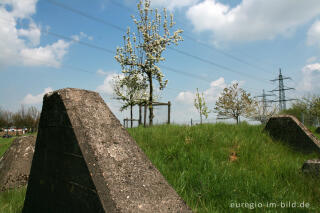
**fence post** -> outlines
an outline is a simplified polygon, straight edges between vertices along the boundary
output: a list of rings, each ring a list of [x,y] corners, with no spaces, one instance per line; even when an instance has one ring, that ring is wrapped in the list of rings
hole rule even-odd
[[[139,124],[138,125],[140,126],[142,122],[142,117],[141,112],[142,114],[142,108],[141,110],[142,107],[140,103],[139,105],[139,122],[138,120]]]
[[[172,102],[168,101],[168,124],[170,124],[170,120],[171,108],[171,103]]]
[[[147,109],[147,105],[145,102],[144,109],[144,127],[146,127],[146,117]]]

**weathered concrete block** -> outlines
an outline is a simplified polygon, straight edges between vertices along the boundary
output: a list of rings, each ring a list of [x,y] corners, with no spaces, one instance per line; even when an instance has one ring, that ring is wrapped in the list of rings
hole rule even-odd
[[[308,160],[304,163],[302,167],[302,171],[306,174],[309,174],[315,176],[319,176],[320,174],[320,160],[318,159],[314,159],[316,160]]]
[[[33,136],[23,136],[19,137],[14,140],[9,148],[0,159],[0,191],[4,191],[10,189],[16,188],[27,185],[31,164],[34,152],[36,137],[32,135]]]
[[[314,151],[320,151],[320,142],[298,119],[293,116],[289,115],[277,115],[279,116],[274,116],[269,119],[266,125],[265,130],[269,132],[269,133],[273,138],[285,141],[293,148],[302,152],[306,152],[306,153]]]
[[[56,91],[45,95],[41,115],[34,156],[31,169],[23,213],[35,213],[39,212],[54,213],[72,212],[76,213],[101,212],[105,213],[122,212],[192,212],[189,208],[150,161],[129,134],[122,126],[98,94],[90,91],[69,88]]]

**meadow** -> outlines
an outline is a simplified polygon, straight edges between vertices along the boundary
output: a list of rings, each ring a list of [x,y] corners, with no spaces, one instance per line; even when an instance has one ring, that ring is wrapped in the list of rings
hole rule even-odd
[[[306,160],[320,157],[318,153],[305,154],[294,151],[279,141],[272,140],[267,133],[263,131],[263,126],[254,126],[243,123],[239,125],[221,124],[209,124],[192,126],[170,125],[163,125],[146,128],[140,127],[128,130],[132,136],[153,163],[160,171],[177,192],[195,212],[320,212],[320,180],[300,173],[302,165]],[[25,193],[25,188],[0,193],[0,212],[11,213],[21,212]],[[0,145],[0,152],[11,142],[1,138]],[[304,204],[304,208],[297,207],[292,208],[293,202],[297,205]]]

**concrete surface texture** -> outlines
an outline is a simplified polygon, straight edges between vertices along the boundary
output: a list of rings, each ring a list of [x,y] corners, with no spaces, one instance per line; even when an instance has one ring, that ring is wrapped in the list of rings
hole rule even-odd
[[[298,119],[293,116],[289,115],[277,115],[279,116],[274,116],[269,119],[266,125],[265,130],[269,132],[269,133],[273,138],[287,142],[291,147],[298,151],[309,153],[310,152],[315,151],[320,152],[320,142]]]
[[[302,171],[306,174],[310,174],[315,176],[319,176],[320,174],[320,160],[318,159],[314,159],[312,160],[308,160],[304,163],[302,167]]]
[[[27,184],[34,151],[36,136],[31,135],[29,136],[22,136],[15,139],[14,140],[11,145],[8,149],[0,159],[0,191],[4,191],[10,189],[17,188],[23,186]]]
[[[40,120],[39,129],[23,212],[27,213],[48,212],[78,212],[103,212],[107,213],[120,212],[192,212],[189,208],[150,161],[129,134],[123,127],[101,98],[98,93],[84,90],[67,88],[50,93],[45,95]]]

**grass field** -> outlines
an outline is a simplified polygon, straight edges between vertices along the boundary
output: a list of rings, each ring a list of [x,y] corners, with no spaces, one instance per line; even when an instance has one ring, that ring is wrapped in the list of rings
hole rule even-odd
[[[236,125],[219,124],[209,125],[186,126],[170,125],[155,126],[151,128],[139,128],[129,129],[130,133],[154,164],[193,210],[195,212],[320,212],[320,180],[303,175],[300,171],[302,164],[306,160],[320,157],[315,153],[307,155],[290,150],[287,146],[273,140],[262,130],[262,126],[251,126],[246,124]],[[0,212],[11,213],[21,211],[25,192],[25,188],[0,194]],[[279,207],[259,208],[258,205],[281,205],[281,201],[288,206],[288,202],[309,203],[310,208],[283,208]],[[2,140],[0,144],[9,142]],[[242,208],[235,207],[242,204]]]
[[[316,133],[316,127],[308,127],[315,136],[320,140],[320,134],[318,133]]]
[[[1,157],[11,144],[15,137],[9,138],[4,138],[0,137],[0,155]]]
[[[302,165],[305,160],[320,157],[316,154],[305,155],[293,151],[281,143],[271,140],[269,136],[263,132],[261,126],[215,124],[189,127],[185,126],[161,126],[150,128],[138,128],[129,130],[140,146],[169,182],[195,212],[248,212],[249,208],[231,208],[231,206],[248,203],[247,206],[260,203],[264,205],[275,203],[281,205],[281,202],[309,202],[310,208],[255,208],[249,212],[320,212],[320,180],[304,176],[300,171]]]

